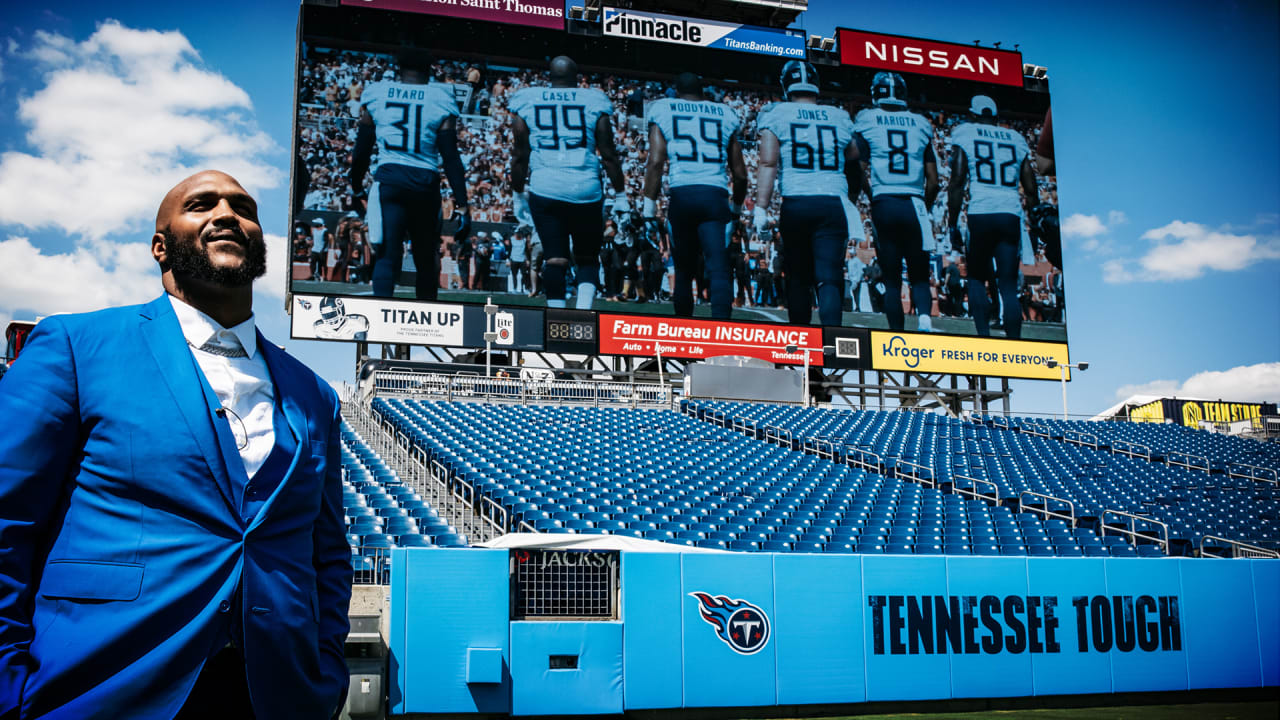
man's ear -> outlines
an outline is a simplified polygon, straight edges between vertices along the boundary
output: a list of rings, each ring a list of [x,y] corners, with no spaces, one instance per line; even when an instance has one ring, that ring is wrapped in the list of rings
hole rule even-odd
[[[164,234],[160,232],[155,232],[151,240],[151,253],[153,257],[160,266],[162,273],[167,267],[167,251],[165,245],[165,238]]]

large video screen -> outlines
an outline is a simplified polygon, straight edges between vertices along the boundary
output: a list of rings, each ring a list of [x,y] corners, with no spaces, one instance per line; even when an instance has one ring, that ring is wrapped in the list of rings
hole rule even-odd
[[[303,6],[298,56],[291,293],[308,298],[352,298],[445,305],[494,303],[511,308],[595,311],[595,346],[650,355],[666,333],[685,341],[721,321],[812,326],[855,329],[869,346],[869,329],[909,338],[916,333],[1048,342],[1030,375],[1001,367],[973,374],[1053,377],[1043,361],[1065,358],[1066,315],[1047,83],[1028,79],[1028,86],[841,64],[835,52],[815,62],[794,59],[795,47],[778,47],[776,53],[742,52],[661,40],[662,16],[607,9],[595,32],[580,33],[542,27],[366,8]],[[730,338],[709,354],[731,353],[738,339],[778,335],[706,330],[706,337]],[[776,347],[755,355],[798,364],[802,355]],[[669,33],[697,39],[687,20]],[[639,323],[648,325],[634,338],[616,334]],[[900,342],[878,348],[892,356]]]

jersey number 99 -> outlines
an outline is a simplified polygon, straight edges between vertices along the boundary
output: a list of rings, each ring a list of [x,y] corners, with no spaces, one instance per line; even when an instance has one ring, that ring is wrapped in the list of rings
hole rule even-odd
[[[561,149],[562,136],[564,142],[563,149],[579,149],[587,146],[587,131],[585,113],[585,107],[581,105],[536,105],[534,109],[534,126],[540,133],[537,148],[549,150]]]

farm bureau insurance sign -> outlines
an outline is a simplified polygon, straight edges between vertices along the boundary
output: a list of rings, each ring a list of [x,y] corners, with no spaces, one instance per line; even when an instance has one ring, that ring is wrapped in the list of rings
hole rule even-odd
[[[564,4],[562,0],[341,0],[342,5],[441,15],[460,18],[530,26],[560,30],[564,29]]]

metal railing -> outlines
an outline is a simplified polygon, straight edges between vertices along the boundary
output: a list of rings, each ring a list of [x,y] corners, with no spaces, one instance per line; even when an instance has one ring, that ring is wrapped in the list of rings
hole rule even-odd
[[[541,403],[658,408],[672,408],[673,393],[671,385],[579,380],[556,380],[543,375],[531,375],[527,377],[487,377],[465,374],[419,373],[392,371],[376,371],[373,380],[375,394],[384,397],[410,397],[422,399],[463,400],[505,402],[522,404]]]
[[[1125,440],[1115,439],[1110,442],[1112,454],[1120,454],[1136,458],[1151,459],[1151,448],[1145,445],[1135,442]]]
[[[837,449],[835,441],[825,438],[811,438],[816,456],[830,460],[837,460]]]
[[[936,480],[933,468],[898,458],[895,463],[894,474],[895,478],[904,478],[913,480],[921,484],[931,488],[936,488]],[[909,469],[904,471],[904,466]],[[929,476],[926,478],[925,473]]]
[[[1166,466],[1172,466],[1176,465],[1190,469],[1201,470],[1211,475],[1211,467],[1208,458],[1181,451],[1167,451],[1165,457]],[[1195,461],[1199,461],[1198,465]]]
[[[1091,433],[1075,430],[1065,430],[1063,436],[1064,442],[1068,443],[1092,448],[1096,450],[1099,444],[1097,436]]]
[[[883,464],[883,460],[881,456],[867,449],[855,445],[845,444],[845,463],[854,467],[859,467],[865,470],[878,473]]]
[[[1054,517],[1068,521],[1073,528],[1077,526],[1077,517],[1074,502],[1066,499],[1039,493],[1028,490],[1020,492],[1018,498],[1019,512],[1029,511],[1041,514],[1047,518]],[[1023,497],[1028,495],[1045,500],[1044,507],[1038,507],[1024,502]],[[1064,503],[1068,508],[1069,513],[1065,514],[1050,509],[1050,502]]]
[[[953,493],[974,499],[978,499],[990,502],[995,505],[999,505],[999,488],[997,484],[990,481],[963,475],[955,475],[951,487]],[[958,487],[954,480],[968,480],[973,485],[972,489]],[[991,494],[987,495],[979,491],[979,485],[991,487]]]
[[[1229,477],[1243,478],[1280,485],[1280,477],[1278,477],[1276,470],[1269,468],[1238,462],[1230,462],[1227,466],[1227,472]],[[1247,473],[1235,472],[1232,468],[1245,468],[1251,471]],[[1270,477],[1258,474],[1256,471],[1261,471],[1264,473],[1269,473]]]
[[[1049,439],[1050,437],[1049,427],[1028,422],[1024,422],[1021,426],[1023,434],[1024,433]]]
[[[1139,540],[1155,540],[1161,547],[1163,552],[1167,555],[1169,550],[1169,531],[1167,523],[1153,518],[1117,510],[1105,509],[1101,513],[1099,519],[1099,533],[1101,537],[1105,537],[1108,530],[1130,537],[1132,543],[1136,546]],[[1152,537],[1144,534],[1136,528],[1139,522],[1157,526],[1162,532],[1162,537]],[[1128,519],[1129,523],[1128,529],[1121,527],[1107,525],[1106,520],[1108,515],[1117,515]]]
[[[402,481],[420,495],[460,533],[470,540],[484,541],[506,533],[510,526],[509,512],[503,506],[477,492],[476,487],[451,471],[440,461],[431,459],[423,448],[416,445],[408,435],[398,430],[390,420],[364,409],[354,409],[347,419],[364,414],[365,430],[361,437],[385,460],[390,463]]]
[[[769,442],[775,442],[781,445],[785,441],[787,447],[792,447],[793,441],[793,435],[790,430],[777,426],[765,426],[765,440]]]
[[[1239,558],[1280,558],[1280,552],[1239,541],[1216,536],[1206,535],[1201,538],[1199,550],[1201,557],[1211,557],[1220,558],[1224,557]],[[1224,547],[1229,550],[1231,554],[1226,556],[1215,554],[1216,550],[1215,546]]]

